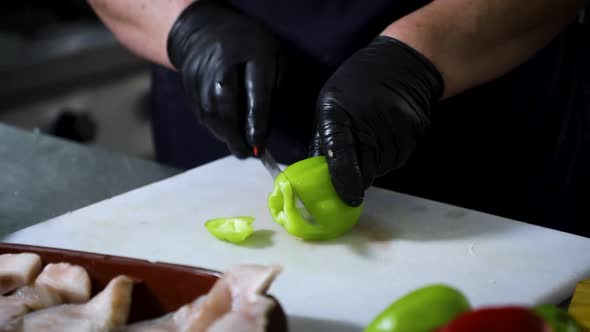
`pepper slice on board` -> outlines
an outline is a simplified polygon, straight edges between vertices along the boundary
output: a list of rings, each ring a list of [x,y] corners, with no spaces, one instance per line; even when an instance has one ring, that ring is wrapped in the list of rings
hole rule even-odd
[[[252,225],[255,219],[254,217],[244,216],[235,216],[237,217],[217,218],[208,220],[205,222],[205,226],[210,233],[220,240],[227,241],[233,243],[238,243],[243,241],[249,237],[253,233],[253,229]]]
[[[463,294],[454,288],[441,284],[434,284],[420,288],[409,293],[400,298],[384,310],[366,327],[365,332],[431,332],[438,328],[443,326],[461,314],[471,309],[469,302]]]
[[[357,222],[362,212],[363,206],[353,207],[347,205],[340,199],[333,186],[325,157],[318,156],[299,161],[286,168],[283,172],[276,177],[273,189],[268,198],[268,205],[270,213],[275,222],[283,226],[289,234],[305,240],[325,240],[335,238],[350,230]]]

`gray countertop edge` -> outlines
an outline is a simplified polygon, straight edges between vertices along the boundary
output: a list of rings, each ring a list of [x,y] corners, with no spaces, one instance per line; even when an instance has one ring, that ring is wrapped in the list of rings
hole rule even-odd
[[[105,150],[97,147],[82,145],[40,133],[27,131],[0,123],[0,237],[66,213],[180,173],[180,170],[161,165],[155,162]]]

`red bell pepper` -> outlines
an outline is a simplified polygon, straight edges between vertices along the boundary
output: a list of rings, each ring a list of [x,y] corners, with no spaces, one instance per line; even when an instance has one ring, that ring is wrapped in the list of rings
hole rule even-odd
[[[437,332],[552,332],[550,327],[545,323],[543,319],[528,308],[515,306],[509,306],[507,307],[497,307],[483,308],[462,314],[445,326],[435,331]]]

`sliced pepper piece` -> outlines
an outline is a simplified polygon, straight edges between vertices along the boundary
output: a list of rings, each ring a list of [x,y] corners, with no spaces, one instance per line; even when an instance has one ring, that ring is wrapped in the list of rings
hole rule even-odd
[[[243,241],[249,237],[253,233],[253,229],[252,225],[255,219],[254,217],[246,216],[235,216],[237,217],[217,218],[208,220],[205,222],[205,226],[210,233],[220,240],[227,241],[233,243],[238,243]]]
[[[533,311],[546,321],[546,323],[552,328],[552,332],[583,332],[588,330],[583,327],[565,310],[559,308],[553,305],[544,304],[546,305],[540,305],[533,308]]]
[[[319,156],[302,160],[286,168],[275,180],[273,189],[268,198],[268,205],[270,213],[275,222],[283,226],[287,232],[299,238],[307,240],[325,240],[335,238],[350,230],[357,222],[362,212],[363,206],[353,207],[347,205],[340,199],[333,186],[325,157]],[[303,206],[298,205],[299,200]]]
[[[435,331],[437,332],[496,332],[500,331],[505,332],[551,332],[550,327],[536,314],[528,308],[515,306],[508,306],[504,307],[495,307],[483,308],[465,313],[461,315],[442,328]]]
[[[463,294],[454,288],[441,284],[434,284],[420,288],[409,293],[400,298],[384,310],[366,327],[365,332],[431,332],[443,326],[461,314],[471,309],[469,302]]]

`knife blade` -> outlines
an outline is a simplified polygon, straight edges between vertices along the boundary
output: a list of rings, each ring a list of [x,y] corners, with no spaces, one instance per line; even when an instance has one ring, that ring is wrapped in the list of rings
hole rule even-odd
[[[260,154],[260,158],[264,166],[269,172],[273,178],[274,179],[282,172],[280,168],[268,149],[263,149]]]
[[[282,172],[280,168],[268,149],[264,149],[259,155],[260,158],[264,166],[269,172],[274,180]],[[306,220],[312,224],[316,224],[316,222],[296,193],[294,191],[295,200],[295,204],[297,208],[301,214]]]

